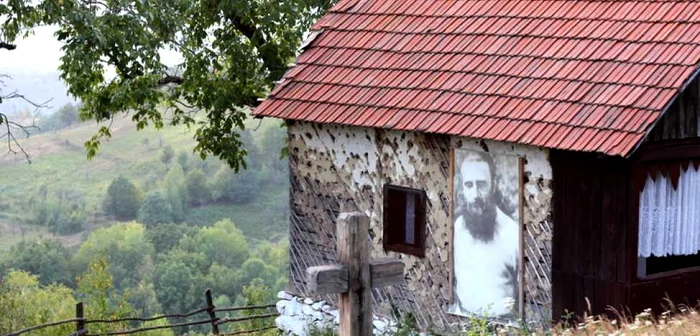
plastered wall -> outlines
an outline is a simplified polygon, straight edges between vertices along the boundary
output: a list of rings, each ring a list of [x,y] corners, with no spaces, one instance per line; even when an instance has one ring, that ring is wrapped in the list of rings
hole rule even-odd
[[[551,171],[546,150],[523,146],[438,135],[308,123],[291,123],[288,129],[289,140],[291,192],[290,251],[291,275],[289,291],[307,296],[304,282],[306,267],[335,262],[335,218],[342,208],[365,212],[370,218],[370,235],[374,257],[393,257],[402,259],[406,264],[406,282],[400,285],[373,290],[373,299],[376,308],[385,313],[393,311],[413,312],[422,328],[443,329],[460,318],[446,313],[450,299],[451,232],[450,213],[450,148],[465,148],[518,155],[526,159],[524,195],[525,199],[524,217],[525,295],[527,320],[547,323],[551,317],[551,248],[552,224],[550,220],[551,198]],[[382,246],[382,188],[385,182],[425,190],[428,198],[427,217],[428,224],[425,259],[392,252],[385,253]],[[325,300],[333,301],[333,296]]]

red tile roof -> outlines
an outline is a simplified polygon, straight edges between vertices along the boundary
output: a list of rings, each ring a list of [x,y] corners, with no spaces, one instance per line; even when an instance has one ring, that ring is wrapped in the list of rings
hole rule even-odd
[[[574,1],[342,0],[311,29],[321,32],[297,59],[296,66],[287,72],[282,82],[255,111],[254,115],[317,122],[447,134],[511,142],[552,148],[620,155],[630,154],[693,74],[700,60],[700,1]]]

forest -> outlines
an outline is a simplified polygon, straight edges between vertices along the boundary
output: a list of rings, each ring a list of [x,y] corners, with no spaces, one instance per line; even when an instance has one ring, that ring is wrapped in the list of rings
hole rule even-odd
[[[20,142],[31,156],[32,164],[20,157],[0,157],[0,193],[0,308],[0,335],[37,324],[75,316],[75,302],[86,302],[86,316],[92,318],[147,317],[165,313],[182,313],[202,307],[205,289],[212,289],[216,307],[237,306],[274,302],[274,295],[286,285],[288,257],[287,228],[287,166],[283,156],[285,130],[278,121],[250,120],[240,135],[247,151],[246,166],[237,172],[218,158],[203,158],[192,153],[192,133],[185,127],[168,126],[160,130],[136,130],[128,116],[114,121],[112,138],[97,157],[88,161],[80,144],[96,129],[94,123],[81,123],[75,106],[67,105],[39,120],[41,130]],[[204,332],[199,329],[180,328],[162,335]],[[46,335],[56,334],[57,330],[46,329]]]

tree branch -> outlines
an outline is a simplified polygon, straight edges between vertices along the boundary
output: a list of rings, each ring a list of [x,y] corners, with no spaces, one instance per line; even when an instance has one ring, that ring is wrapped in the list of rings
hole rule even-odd
[[[0,135],[0,139],[7,137],[7,141],[8,153],[15,154],[15,155],[19,153],[13,149],[13,143],[19,150],[24,156],[28,163],[32,163],[29,155],[21,145],[16,138],[12,132],[11,127],[13,125],[17,126],[27,134],[30,134],[25,127],[16,123],[9,121],[8,116],[0,112],[0,124],[4,124],[6,128],[6,133]]]
[[[0,103],[4,100],[15,99],[20,99],[26,102],[31,105],[37,109],[44,108],[49,108],[51,107],[47,105],[53,99],[50,99],[42,103],[37,103],[27,98],[23,95],[19,94],[16,90],[10,94],[6,96],[0,96]]]
[[[32,162],[29,154],[21,145],[13,132],[20,131],[24,133],[25,137],[29,137],[31,133],[30,130],[41,130],[32,120],[32,125],[24,125],[14,121],[10,121],[7,114],[0,112],[0,123],[6,132],[0,135],[0,140],[7,137],[7,143],[8,153],[15,154],[21,153],[30,165]],[[44,108],[46,108],[49,101],[42,103],[37,103],[29,99],[15,91],[8,95],[0,95],[0,101],[11,99],[20,99],[28,103],[33,106],[38,110]],[[0,74],[0,77],[7,77],[1,74]]]
[[[158,81],[158,86],[164,86],[170,84],[182,84],[184,81],[182,77],[176,76],[166,75],[166,76]]]
[[[258,29],[254,22],[244,22],[243,18],[238,15],[229,18],[234,27],[246,37],[258,50],[261,58],[265,66],[275,79],[276,80],[286,70],[287,66],[285,62],[276,56],[279,54],[275,52],[267,52],[264,50],[274,46],[268,44],[267,40],[262,36],[264,35],[258,33]]]
[[[0,49],[13,50],[17,49],[16,48],[16,45],[7,43],[5,42],[0,42]]]

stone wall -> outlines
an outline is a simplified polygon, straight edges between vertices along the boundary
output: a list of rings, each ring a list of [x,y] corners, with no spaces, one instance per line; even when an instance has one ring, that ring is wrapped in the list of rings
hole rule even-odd
[[[551,192],[551,170],[545,150],[493,142],[485,142],[439,135],[306,123],[294,123],[289,126],[290,173],[292,186],[291,195],[290,248],[291,278],[289,290],[297,294],[308,296],[304,281],[306,267],[335,262],[335,221],[341,207],[366,213],[370,218],[370,236],[372,244],[372,257],[394,257],[406,262],[406,279],[404,284],[373,290],[373,303],[378,311],[385,314],[412,312],[423,329],[443,329],[460,318],[446,313],[451,297],[450,283],[451,247],[449,160],[451,148],[467,148],[514,154],[526,158],[525,205],[525,294],[528,320],[547,321],[551,318],[550,306],[551,298],[551,229],[550,214]],[[387,183],[425,190],[428,198],[427,215],[428,226],[425,258],[384,251],[382,246],[382,186]],[[325,297],[326,301],[333,304],[334,297]]]
[[[339,311],[322,300],[316,300],[309,298],[303,298],[283,291],[278,293],[278,301],[276,305],[277,310],[280,315],[275,320],[276,326],[286,335],[291,335],[304,336],[309,333],[309,329],[314,327],[322,330],[329,328],[337,331],[339,324]],[[375,314],[373,317],[373,335],[390,335],[395,334],[397,327],[396,322],[392,319],[388,317]]]

